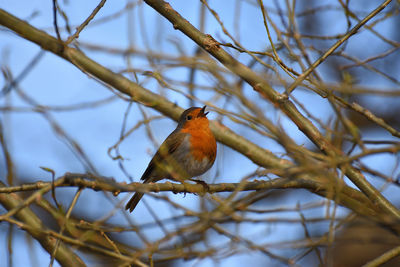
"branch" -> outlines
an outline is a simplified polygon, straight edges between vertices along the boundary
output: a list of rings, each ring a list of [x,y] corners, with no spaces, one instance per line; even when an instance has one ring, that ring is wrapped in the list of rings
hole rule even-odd
[[[258,92],[282,110],[297,126],[319,149],[334,159],[343,157],[343,154],[322,135],[309,119],[304,116],[289,99],[287,95],[281,94],[273,89],[265,80],[249,68],[238,61],[220,47],[218,42],[210,35],[203,33],[198,30],[177,12],[173,9],[169,3],[161,0],[145,0],[146,3],[171,22],[174,28],[180,31],[191,39],[213,56],[221,63],[244,80]],[[359,171],[349,164],[343,164],[342,168],[346,175],[372,202],[377,204],[381,209],[396,220],[400,220],[400,211],[389,202],[377,189],[373,187]]]
[[[17,213],[16,212],[15,217],[23,223],[30,226],[28,228],[24,229],[41,244],[44,249],[51,255],[54,250],[56,242],[54,238],[48,235],[43,234],[43,231],[48,231],[44,226],[39,218],[30,209],[25,207]],[[63,243],[60,244],[55,254],[55,259],[63,266],[86,266],[80,257],[76,254]],[[14,194],[0,194],[0,202],[6,209],[11,210],[15,209],[22,205],[22,201],[18,195]],[[0,189],[4,188],[5,185],[0,181]]]
[[[368,21],[374,17],[386,7],[393,0],[387,0],[379,6],[369,14],[349,31],[331,47],[319,58],[305,71],[291,84],[287,90],[287,93],[290,94],[295,88],[301,84],[303,80],[307,78],[314,69],[316,68],[336,50],[340,46],[349,38],[357,33],[360,28],[365,25]]]
[[[158,192],[189,193],[203,195],[207,193],[249,191],[253,191],[277,189],[302,188],[329,199],[336,201],[338,204],[347,206],[359,214],[366,216],[378,216],[378,212],[372,204],[368,202],[368,199],[358,191],[344,185],[334,185],[323,178],[316,179],[286,178],[280,178],[263,181],[258,180],[250,182],[246,181],[239,183],[228,183],[210,184],[206,187],[200,184],[178,183],[173,183],[169,182],[144,184],[140,183],[132,183],[128,185],[125,182],[121,183],[116,182],[114,178],[96,176],[91,174],[68,173],[56,179],[54,183],[41,181],[34,183],[17,186],[4,187],[0,187],[0,193],[10,193],[35,190],[45,190],[50,191],[50,187],[54,185],[57,187],[78,187],[91,189],[95,191],[103,191],[112,192],[115,196],[122,192],[144,192],[142,193]]]
[[[12,30],[24,38],[33,42],[45,49],[65,59],[83,71],[108,84],[122,93],[129,95],[132,100],[151,107],[176,121],[183,110],[168,100],[132,82],[123,76],[115,73],[87,57],[78,50],[66,46],[55,38],[0,9],[0,24]],[[210,36],[199,32],[168,5],[164,5],[165,16],[169,19],[178,21],[173,25],[178,28],[186,27],[185,32],[190,37],[200,38],[197,43],[213,55],[235,73],[245,80],[288,114],[299,127],[304,132],[323,150],[336,150],[328,141],[324,139],[312,123],[299,113],[293,104],[269,87],[262,78],[257,76],[254,72],[234,59],[218,46],[217,42]],[[278,169],[285,170],[295,166],[292,162],[277,157],[269,151],[260,147],[239,135],[217,122],[211,122],[211,128],[217,140],[242,154],[258,165],[268,169]],[[313,192],[321,194],[328,198],[332,199],[331,192],[337,194],[335,201],[357,212],[359,207],[374,205],[363,194],[339,182],[323,180],[318,183],[321,187],[316,187]],[[373,197],[368,193],[369,198],[387,213],[392,215],[397,212],[388,212],[391,208],[395,209],[379,192]],[[294,175],[293,179],[301,179],[304,189],[307,183],[315,183],[320,177],[305,173]],[[362,175],[351,167],[347,168],[350,178],[356,178],[364,183],[366,187],[371,189],[369,192],[378,190],[372,188]],[[181,185],[175,185],[178,187],[168,188],[184,192],[184,188],[179,189]],[[361,212],[365,215],[376,216],[376,212]],[[326,188],[325,193],[321,192],[318,188]],[[327,188],[327,184],[332,188]]]

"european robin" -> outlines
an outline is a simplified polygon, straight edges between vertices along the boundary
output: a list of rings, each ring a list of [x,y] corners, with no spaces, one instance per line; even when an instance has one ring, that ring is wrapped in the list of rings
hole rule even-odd
[[[155,154],[141,177],[144,183],[149,183],[156,182],[163,179],[169,179],[181,182],[200,175],[204,173],[211,168],[215,160],[217,147],[215,138],[209,127],[209,121],[206,116],[209,112],[205,112],[206,105],[202,108],[196,107],[192,107],[184,111],[180,117],[177,127],[166,139]],[[144,193],[136,192],[126,205],[125,210],[133,211],[142,197]]]

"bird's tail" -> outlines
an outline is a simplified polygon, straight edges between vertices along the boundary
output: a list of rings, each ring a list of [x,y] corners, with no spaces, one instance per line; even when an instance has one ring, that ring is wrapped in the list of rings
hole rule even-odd
[[[138,193],[135,193],[126,205],[125,208],[127,210],[129,210],[129,212],[132,212],[135,208],[143,196],[145,194],[141,193],[137,192]]]

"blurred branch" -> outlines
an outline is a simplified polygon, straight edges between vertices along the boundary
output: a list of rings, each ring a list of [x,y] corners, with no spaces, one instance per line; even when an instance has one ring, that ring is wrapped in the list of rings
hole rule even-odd
[[[58,40],[22,21],[0,8],[0,24],[14,31],[26,39],[31,41],[69,61],[83,71],[112,86],[122,93],[129,95],[131,99],[153,108],[173,119],[177,120],[183,110],[159,95],[155,94],[122,76],[113,72],[90,59],[77,50],[66,46]],[[153,5],[168,19],[172,22],[174,26],[182,31],[232,71],[245,80],[264,96],[281,108],[314,143],[333,158],[341,159],[341,152],[326,140],[312,123],[299,112],[292,102],[274,90],[260,77],[251,70],[236,60],[218,46],[218,44],[210,35],[206,35],[200,32],[171,8],[169,4],[157,1],[146,1]],[[285,169],[295,166],[291,162],[277,157],[271,152],[256,145],[217,122],[212,122],[211,127],[218,141],[234,149],[250,159],[259,166],[272,169]],[[339,195],[334,199],[358,213],[357,204],[353,203],[355,195],[360,199],[364,199],[364,203],[376,203],[385,214],[393,218],[398,218],[398,210],[394,207],[374,188],[368,182],[359,171],[347,164],[342,167],[351,180],[370,198],[371,202],[366,199],[361,193],[355,190],[348,191],[349,187],[341,184],[336,188],[336,182],[325,183],[330,185],[329,192],[335,192]],[[318,175],[314,178],[307,174],[298,174],[295,178],[312,183],[319,178]],[[374,212],[369,214],[375,216]]]
[[[8,184],[13,184],[14,174],[14,170],[15,166],[14,165],[12,156],[10,152],[6,141],[6,137],[5,130],[3,126],[3,122],[1,118],[0,119],[0,144],[2,151],[3,154],[6,172],[6,179]]]
[[[54,238],[58,238],[60,240],[73,246],[82,247],[95,252],[121,260],[125,261],[127,263],[134,263],[140,266],[148,266],[137,259],[132,257],[126,256],[109,250],[103,249],[93,245],[87,244],[87,243],[75,238],[71,238],[60,234],[54,231],[48,229],[38,228],[33,227],[32,224],[28,223],[20,222],[12,219],[8,219],[5,221],[16,225],[22,229],[28,231],[31,235],[34,230],[38,234],[48,237],[49,240],[54,241]],[[59,248],[56,253],[56,258],[63,266],[87,266],[82,262],[78,262],[75,258],[78,258],[73,253],[69,256],[74,256],[74,259],[69,259],[62,254],[68,256],[69,249],[65,253],[66,248],[64,244],[60,242]],[[65,261],[64,262],[60,262],[60,258]],[[63,258],[67,258],[68,262]],[[49,255],[50,253],[53,251],[49,251]],[[39,242],[42,240],[38,240]]]
[[[6,68],[3,72],[7,72],[6,76],[9,81],[3,87],[0,92],[0,97],[2,97],[8,94],[14,87],[18,85],[19,81],[23,80],[34,68],[34,66],[38,64],[41,60],[43,58],[44,52],[45,51],[41,50],[35,56],[25,67],[18,76],[14,78],[9,76],[11,76],[11,75]]]
[[[9,266],[25,252],[33,265],[38,265],[43,254],[36,239],[48,246],[46,254],[51,267],[54,258],[63,265],[59,258],[62,253],[90,265],[119,266],[140,265],[209,264],[223,265],[233,258],[242,257],[268,265],[311,265],[348,266],[387,264],[397,266],[400,226],[397,193],[400,189],[400,137],[397,99],[400,95],[397,69],[399,64],[399,6],[397,2],[384,0],[378,2],[328,1],[326,5],[318,1],[233,1],[231,5],[218,1],[201,0],[189,10],[181,3],[156,0],[131,0],[125,3],[96,0],[94,4],[53,0],[53,5],[29,5],[28,10],[15,10],[26,22],[0,9],[0,34],[6,38],[0,45],[1,78],[0,109],[0,177],[9,176],[7,186],[0,186],[0,223],[6,227]],[[136,180],[144,155],[151,155],[166,132],[165,125],[175,124],[167,118],[177,119],[183,110],[176,103],[187,106],[187,102],[208,105],[214,119],[210,124],[219,143],[217,160],[213,169],[204,177],[209,185],[166,181],[154,184],[128,183]],[[122,207],[130,192],[142,192],[146,195],[140,208],[131,215]],[[84,165],[79,169],[58,143],[59,138]],[[37,166],[47,165],[52,179],[36,173]],[[72,172],[56,177],[60,164]],[[30,211],[37,225],[20,216]],[[35,28],[38,16],[48,22]],[[92,164],[101,167],[101,173],[87,167]],[[18,199],[13,207],[6,203]],[[60,85],[71,85],[60,91]]]
[[[171,22],[175,29],[179,30],[216,58],[220,62],[247,82],[247,83],[282,110],[317,147],[332,158],[341,158],[344,154],[330,143],[318,130],[309,119],[304,116],[289,99],[287,95],[279,93],[272,88],[265,80],[250,69],[238,61],[221,48],[216,40],[210,35],[205,34],[199,31],[177,12],[172,8],[170,4],[160,0],[146,0],[144,1]],[[360,172],[349,164],[345,164],[342,168],[348,177],[372,202],[377,204],[381,209],[395,220],[400,220],[400,211],[395,207],[375,188],[370,184]],[[386,1],[387,5],[391,1]]]
[[[380,266],[386,263],[390,260],[400,255],[400,246],[398,246],[386,252],[379,257],[369,262],[362,266],[363,267],[373,267]]]
[[[18,211],[15,215],[16,218],[21,221],[24,225],[28,225],[29,227],[23,229],[27,231],[31,236],[35,238],[50,255],[53,251],[56,243],[53,237],[48,235],[44,234],[45,231],[48,231],[36,214],[32,212],[29,208],[25,207]],[[55,259],[63,266],[86,266],[78,255],[74,253],[74,251],[61,243],[55,255]],[[12,194],[0,194],[0,202],[6,209],[11,210],[15,210],[19,207],[23,206],[22,201],[16,194],[10,193]],[[4,188],[6,186],[0,181],[0,188]]]
[[[365,25],[368,21],[374,17],[379,13],[388,5],[393,1],[391,0],[386,0],[357,24],[330,48],[317,60],[304,72],[291,84],[287,90],[287,94],[289,94],[307,78],[313,70],[317,67],[330,55],[341,45],[353,35],[357,33],[359,29]]]

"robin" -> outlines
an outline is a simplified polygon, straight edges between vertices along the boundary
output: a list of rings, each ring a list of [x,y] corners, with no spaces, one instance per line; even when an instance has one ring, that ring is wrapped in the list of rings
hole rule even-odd
[[[163,179],[169,179],[181,182],[200,175],[204,173],[211,168],[215,160],[217,147],[215,138],[209,127],[209,121],[206,116],[209,112],[205,112],[206,106],[202,108],[196,107],[192,107],[186,110],[181,115],[177,127],[166,139],[162,144],[151,160],[148,166],[142,176],[143,183],[149,183],[156,182]],[[133,211],[144,194],[137,191],[125,206],[125,210]],[[196,182],[205,183],[197,180],[191,180]]]

